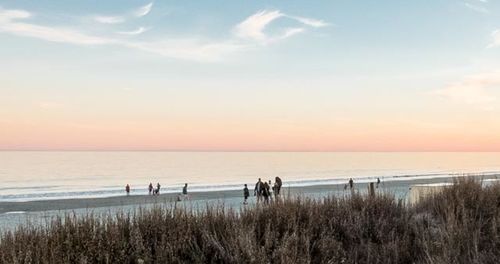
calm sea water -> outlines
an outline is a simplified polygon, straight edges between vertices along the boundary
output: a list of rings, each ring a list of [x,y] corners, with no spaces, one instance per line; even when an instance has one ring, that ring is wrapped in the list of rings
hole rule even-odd
[[[500,153],[316,153],[294,152],[279,153],[259,152],[75,152],[44,152],[2,151],[0,155],[0,201],[18,201],[86,197],[100,197],[123,195],[125,184],[132,185],[132,194],[145,194],[149,183],[161,183],[163,192],[179,192],[183,183],[190,183],[190,191],[212,191],[232,189],[240,189],[243,183],[254,184],[259,177],[266,180],[279,176],[283,179],[285,186],[343,183],[352,176],[359,182],[366,182],[378,177],[385,181],[419,178],[447,177],[451,174],[476,173],[494,174],[500,171]]]

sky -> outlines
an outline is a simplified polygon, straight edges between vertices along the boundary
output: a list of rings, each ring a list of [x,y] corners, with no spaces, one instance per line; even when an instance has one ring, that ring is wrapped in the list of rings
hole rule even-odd
[[[0,0],[0,150],[160,150],[183,151],[500,151],[500,0],[371,1],[328,0],[320,1],[177,1],[123,0],[98,1]]]

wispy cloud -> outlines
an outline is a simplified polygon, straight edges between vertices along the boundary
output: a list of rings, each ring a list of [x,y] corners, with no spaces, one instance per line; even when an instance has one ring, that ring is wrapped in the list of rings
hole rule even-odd
[[[305,31],[305,28],[301,27],[288,28],[283,30],[280,34],[271,36],[265,33],[266,28],[275,20],[286,17],[296,21],[306,26],[318,28],[321,27],[328,26],[329,24],[321,20],[303,17],[293,16],[288,15],[278,10],[262,10],[250,16],[234,27],[234,32],[237,37],[257,41],[264,44],[278,40],[287,38]]]
[[[132,11],[125,14],[117,15],[96,15],[91,18],[96,22],[104,24],[117,24],[126,22],[126,21],[132,17],[136,17],[137,18],[145,16],[151,12],[153,6],[153,2],[152,2],[148,4],[140,7],[135,10]]]
[[[126,35],[138,35],[143,33],[149,30],[148,28],[143,27],[139,27],[138,29],[131,31],[120,31],[116,32],[119,34]]]
[[[463,80],[453,83],[443,88],[432,92],[432,94],[442,96],[455,102],[478,106],[483,109],[490,109],[494,106],[491,104],[497,100],[496,96],[488,91],[488,89],[495,88],[500,88],[500,71],[492,71],[494,72],[484,73],[466,76]]]
[[[32,14],[23,10],[8,10],[0,9],[0,32],[7,32],[16,35],[36,38],[48,41],[85,45],[98,45],[115,43],[115,41],[111,39],[89,35],[76,30],[36,25],[35,24],[19,22],[30,18]]]
[[[55,27],[42,26],[30,23],[20,22],[30,18],[32,14],[23,10],[8,10],[0,9],[0,32],[6,32],[15,35],[35,38],[47,41],[80,45],[117,45],[149,52],[171,58],[200,61],[212,61],[220,59],[226,55],[240,50],[246,48],[244,45],[227,41],[204,41],[197,38],[177,38],[169,37],[168,40],[160,40],[144,42],[136,41],[131,41],[124,39],[96,36],[82,32],[78,30]],[[146,30],[145,28],[132,32],[126,32],[130,34],[137,34]]]
[[[153,2],[150,3],[139,8],[132,14],[137,17],[141,17],[145,16],[151,12],[153,6]]]
[[[179,59],[201,61],[218,61],[227,55],[244,50],[250,47],[241,44],[229,41],[212,42],[208,41],[204,41],[195,38],[177,39],[171,38],[167,40],[143,42],[129,42],[123,43],[124,46],[161,55],[166,57]]]
[[[105,24],[116,24],[125,22],[125,18],[121,16],[95,16],[93,17],[94,21]]]
[[[496,30],[491,33],[491,35],[493,39],[492,43],[488,45],[488,48],[492,48],[495,47],[500,46],[500,29]]]
[[[316,19],[303,17],[295,16],[286,16],[288,17],[296,20],[306,25],[317,28],[328,26],[331,24],[327,23],[324,21]]]
[[[486,7],[477,5],[475,4],[468,3],[464,3],[464,7],[465,6],[470,9],[477,12],[487,14],[490,12]]]
[[[250,16],[240,23],[235,27],[235,33],[238,37],[243,38],[248,38],[263,41],[267,39],[266,35],[263,30],[273,21],[285,15],[279,11],[270,11],[264,10]]]
[[[229,38],[220,40],[208,40],[203,37],[180,38],[173,36],[163,36],[155,40],[143,41],[122,37],[120,35],[136,36],[146,32],[150,28],[140,27],[132,31],[112,31],[106,36],[89,31],[76,27],[71,28],[41,25],[31,22],[32,13],[24,10],[8,10],[0,8],[0,32],[21,36],[34,38],[47,41],[80,45],[115,45],[148,52],[170,58],[199,61],[215,61],[237,52],[259,47],[258,42],[267,44],[296,35],[305,31],[305,27],[321,27],[327,24],[319,20],[294,16],[292,19],[299,22],[301,26],[284,28],[278,33],[269,36],[263,32],[267,25],[278,18],[288,16],[278,11],[261,11],[249,17],[234,27],[233,31],[235,35]],[[141,8],[144,15],[151,10],[152,3]],[[107,21],[110,25],[118,20],[107,17],[100,22]],[[247,39],[253,40],[248,43]]]
[[[467,2],[463,2],[463,5],[468,8],[476,12],[486,14],[490,13],[489,9],[487,8],[489,0],[470,0]]]

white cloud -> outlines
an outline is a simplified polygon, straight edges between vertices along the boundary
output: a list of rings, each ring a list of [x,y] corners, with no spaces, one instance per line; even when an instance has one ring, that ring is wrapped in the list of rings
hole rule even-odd
[[[48,41],[85,45],[97,45],[108,44],[116,42],[110,39],[89,35],[75,30],[62,28],[57,28],[45,26],[41,26],[29,23],[17,22],[20,20],[24,20],[32,16],[29,12],[22,10],[6,10],[0,9],[0,32],[7,32],[16,35],[36,38]]]
[[[317,20],[317,19],[303,17],[295,16],[288,16],[288,17],[298,21],[306,25],[317,28],[329,26],[329,24],[321,20]]]
[[[28,12],[23,10],[5,10],[0,7],[0,22],[4,22],[16,19],[23,19],[31,17],[31,13]]]
[[[153,5],[153,2],[152,2],[148,4],[140,7],[133,11],[126,14],[113,16],[101,15],[97,15],[91,18],[95,21],[104,24],[117,24],[126,22],[126,20],[132,16],[133,17],[142,17],[150,13],[152,9]]]
[[[14,35],[34,38],[47,41],[80,45],[114,45],[148,52],[162,56],[171,58],[198,61],[217,61],[233,53],[258,47],[258,44],[268,44],[294,36],[305,31],[305,26],[320,27],[327,24],[314,19],[293,17],[292,19],[299,22],[303,27],[293,27],[285,28],[271,36],[266,35],[264,31],[268,24],[277,19],[287,16],[279,11],[262,11],[253,15],[234,27],[235,37],[216,41],[206,40],[202,37],[180,38],[173,36],[165,36],[155,40],[145,41],[133,40],[129,38],[119,37],[119,35],[138,35],[145,32],[149,28],[141,27],[132,31],[121,31],[114,35],[109,30],[109,36],[97,35],[91,31],[85,31],[79,28],[70,28],[40,25],[29,20],[32,14],[23,10],[5,10],[0,7],[0,32],[8,33]],[[106,19],[101,19],[101,23],[112,23],[118,21],[107,16]],[[152,7],[152,3],[143,7],[143,14]],[[242,39],[249,39],[253,41],[249,43]]]
[[[274,21],[282,17],[286,17],[296,21],[306,26],[317,28],[330,25],[323,21],[311,18],[292,16],[283,13],[278,10],[262,10],[250,16],[240,23],[235,26],[233,31],[236,36],[243,39],[249,39],[265,44],[290,37],[297,34],[305,31],[305,28],[299,27],[285,29],[282,33],[274,36],[270,36],[265,33],[266,28]]]
[[[247,47],[243,45],[226,41],[217,42],[211,41],[203,41],[196,38],[187,39],[171,38],[167,40],[160,40],[145,42],[134,42],[123,39],[95,36],[82,32],[78,30],[44,26],[28,23],[20,22],[17,20],[23,20],[32,16],[29,12],[21,10],[6,10],[0,9],[0,32],[6,32],[15,35],[35,38],[48,41],[81,45],[116,45],[141,50],[171,58],[199,61],[209,61],[218,60],[226,55],[240,50]],[[147,29],[139,29],[139,31],[143,31]]]
[[[261,41],[267,40],[267,36],[263,32],[267,25],[278,18],[284,16],[280,11],[270,11],[264,10],[252,15],[240,23],[235,27],[235,33],[238,37],[243,38],[249,38]]]
[[[121,16],[95,16],[93,19],[97,22],[105,24],[116,24],[125,22],[125,18]]]
[[[134,16],[138,17],[142,17],[150,13],[151,9],[152,11],[153,2],[150,3],[139,8],[135,11],[134,12]]]
[[[191,39],[173,39],[150,42],[130,42],[124,43],[124,46],[141,50],[161,55],[166,57],[180,59],[202,61],[219,61],[226,55],[240,51],[248,48],[249,47],[237,43],[229,42],[212,42],[202,41],[195,38]]]
[[[468,3],[464,3],[465,6],[470,9],[474,11],[486,14],[490,12],[489,11],[486,7],[477,5],[475,4]]]
[[[493,37],[493,42],[487,46],[489,47],[487,48],[492,48],[498,46],[500,46],[500,29],[494,31],[491,33],[492,39]]]
[[[488,92],[488,89],[494,88],[499,89],[500,87],[500,71],[494,71],[494,72],[478,74],[467,76],[463,80],[451,84],[442,89],[432,92],[433,94],[445,97],[455,102],[468,104],[471,105],[477,105],[484,109],[491,109],[492,103],[498,100],[496,96]]]
[[[303,28],[286,28],[282,34],[272,38],[268,39],[268,43],[270,43],[288,38],[303,32],[306,30]]]
[[[138,29],[131,31],[121,31],[117,32],[118,34],[127,35],[138,35],[143,33],[149,30],[148,28],[143,27],[139,27]]]

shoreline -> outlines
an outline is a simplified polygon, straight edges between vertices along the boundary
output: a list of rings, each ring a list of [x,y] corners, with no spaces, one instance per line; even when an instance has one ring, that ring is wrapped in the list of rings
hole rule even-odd
[[[120,206],[138,206],[143,205],[172,203],[176,202],[180,192],[176,193],[165,193],[158,196],[146,195],[129,195],[93,198],[56,199],[50,200],[27,201],[11,202],[0,202],[0,215],[11,213],[36,212],[59,210],[86,209]],[[345,183],[339,184],[325,184],[305,186],[287,186],[285,181],[282,191],[282,195],[301,195],[326,196],[330,194],[336,195],[344,193],[350,193],[350,190],[343,190]],[[394,193],[397,197],[402,198],[401,192],[407,191],[410,185],[419,184],[444,183],[450,182],[459,177],[453,176],[448,177],[443,177],[423,179],[400,179],[393,181],[383,181],[378,189],[379,192]],[[222,191],[189,192],[190,202],[200,202],[212,200],[242,199],[242,190],[226,190]],[[366,192],[368,183],[364,182],[360,183],[355,183],[355,191]],[[481,179],[499,179],[500,175],[496,174],[494,175],[470,176],[473,177],[481,177]],[[252,194],[253,186],[250,184],[249,189]],[[252,195],[249,200],[254,200]]]

